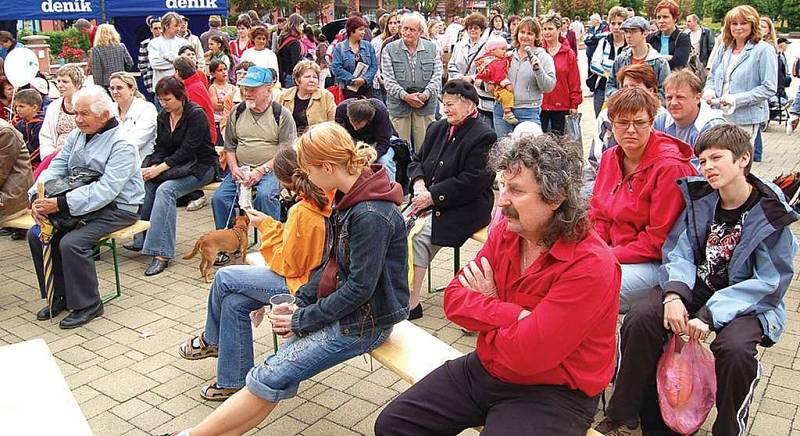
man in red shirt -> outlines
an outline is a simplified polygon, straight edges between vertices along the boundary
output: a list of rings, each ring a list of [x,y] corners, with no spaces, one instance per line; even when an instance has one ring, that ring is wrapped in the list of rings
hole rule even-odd
[[[445,363],[388,405],[378,418],[375,427],[376,436],[458,434],[462,429],[484,425],[483,435],[584,435],[592,422],[601,392],[610,383],[615,365],[615,338],[621,271],[615,256],[590,225],[581,195],[581,158],[578,149],[556,137],[526,137],[497,144],[489,156],[494,168],[502,172],[501,194],[496,204],[505,216],[490,232],[487,241],[476,257],[448,286],[443,300],[446,316],[461,327],[478,332],[477,351]]]

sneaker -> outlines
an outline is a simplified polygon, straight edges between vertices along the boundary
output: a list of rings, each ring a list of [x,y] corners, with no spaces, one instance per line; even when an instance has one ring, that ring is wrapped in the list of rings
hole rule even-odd
[[[617,423],[606,417],[596,426],[594,428],[597,432],[601,433],[605,436],[641,436],[642,434],[641,429],[639,424],[632,428],[626,425]]]
[[[186,208],[187,211],[196,211],[202,208],[207,204],[205,196],[204,196],[200,198],[189,202]]]
[[[503,119],[505,122],[511,125],[516,125],[520,122],[518,120],[513,113],[509,112],[509,113],[504,114]]]
[[[800,115],[795,114],[791,114],[788,120],[787,119],[786,130],[786,134],[788,135],[792,135],[797,128],[800,123]]]
[[[408,320],[414,320],[419,319],[423,317],[423,310],[420,302],[415,308],[411,309],[408,318]]]
[[[214,263],[214,266],[222,266],[228,264],[230,261],[230,256],[226,253],[219,253]]]

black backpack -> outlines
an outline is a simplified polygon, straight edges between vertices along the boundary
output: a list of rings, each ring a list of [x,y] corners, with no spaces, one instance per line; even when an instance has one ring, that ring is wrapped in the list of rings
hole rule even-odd
[[[282,106],[277,102],[273,99],[271,104],[276,125],[280,128],[280,122],[282,114]],[[238,103],[235,109],[235,117],[234,122],[236,122],[241,114],[246,108],[246,104],[243,100],[242,102]]]

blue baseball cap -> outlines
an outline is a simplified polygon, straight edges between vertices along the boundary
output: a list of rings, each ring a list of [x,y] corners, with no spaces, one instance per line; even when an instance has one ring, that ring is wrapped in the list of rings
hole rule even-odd
[[[621,26],[621,29],[638,29],[644,32],[649,31],[650,23],[646,19],[640,16],[634,16],[625,20]]]
[[[248,69],[245,77],[236,84],[240,86],[251,87],[254,88],[274,83],[276,74],[273,69],[255,66],[253,66]]]

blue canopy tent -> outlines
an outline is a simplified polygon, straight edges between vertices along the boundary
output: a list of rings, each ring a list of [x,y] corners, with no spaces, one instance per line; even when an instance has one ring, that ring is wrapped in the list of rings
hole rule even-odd
[[[213,15],[220,15],[224,17],[228,16],[228,9],[227,0],[105,0],[105,15],[109,21],[113,21],[117,30],[120,34],[122,42],[128,49],[134,60],[134,64],[138,64],[138,52],[140,42],[152,36],[145,22],[147,15],[159,16],[171,11],[187,17],[189,21],[189,27],[193,34],[199,35],[208,29],[208,16]],[[140,80],[140,89],[144,89]],[[197,56],[203,56],[199,52]]]
[[[13,5],[7,4],[8,7],[0,9],[0,20],[72,20],[83,18],[90,20],[95,19],[99,20],[101,17],[101,11],[100,0],[29,0],[13,2]]]

